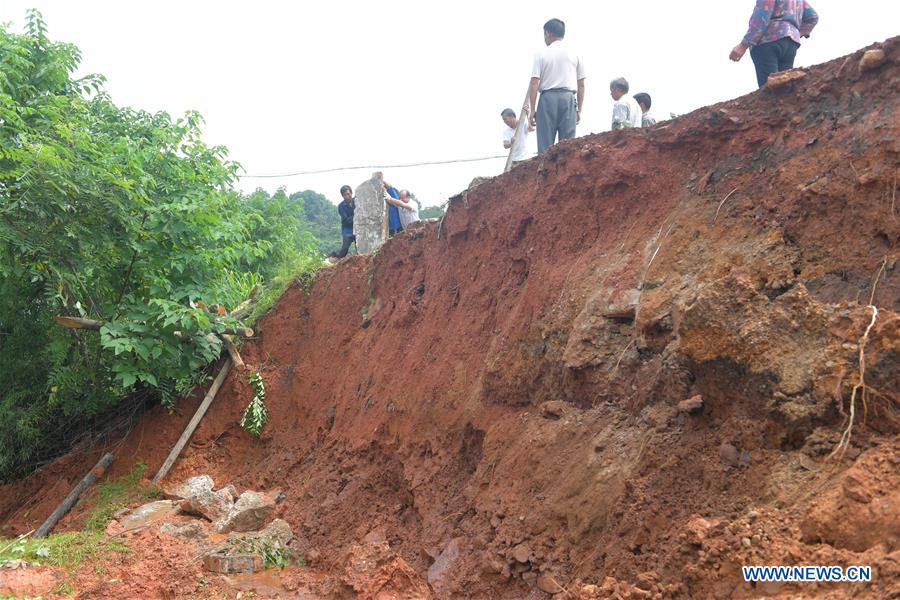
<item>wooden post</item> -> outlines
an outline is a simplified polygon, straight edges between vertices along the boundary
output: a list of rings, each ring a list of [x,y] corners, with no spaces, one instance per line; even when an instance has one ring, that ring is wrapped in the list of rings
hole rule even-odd
[[[62,502],[36,531],[32,537],[39,538],[46,536],[63,516],[65,516],[77,501],[81,494],[93,484],[97,479],[103,475],[114,459],[114,455],[110,453],[106,453],[98,462],[70,492]]]
[[[228,373],[232,366],[232,362],[231,358],[227,358],[221,368],[217,376],[206,395],[182,434],[165,461],[151,482],[155,485],[158,484],[161,479],[165,477],[179,456],[183,448],[189,440],[191,436],[224,382]]]
[[[530,111],[530,104],[529,91],[526,91],[525,99],[522,108],[519,113],[518,122],[512,142],[506,164],[504,169],[504,173],[511,170],[514,156],[520,145],[525,143]]]
[[[231,336],[227,334],[222,334],[221,338],[223,345],[227,351],[235,367],[241,370],[246,368],[245,364],[236,347]]]

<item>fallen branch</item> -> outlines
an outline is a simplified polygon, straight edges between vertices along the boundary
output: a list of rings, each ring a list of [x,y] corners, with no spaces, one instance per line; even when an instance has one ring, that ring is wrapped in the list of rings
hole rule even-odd
[[[855,403],[857,395],[859,392],[863,407],[864,413],[867,409],[865,397],[866,395],[865,372],[865,347],[868,342],[870,333],[877,320],[878,310],[876,306],[871,305],[872,313],[872,318],[862,337],[859,341],[859,376],[858,381],[853,387],[849,404],[849,410],[848,423],[837,445],[828,457],[829,459],[839,454],[841,459],[849,446],[851,438],[852,430],[855,420]]]
[[[244,337],[252,337],[255,333],[253,329],[248,327],[239,327],[235,328],[228,328],[223,331],[221,335],[228,335]],[[175,331],[174,334],[179,340],[184,341],[190,340],[190,337],[186,336],[180,331]],[[210,333],[205,336],[207,340],[211,340],[217,337],[216,334]]]
[[[249,327],[237,327],[233,328],[226,329],[223,333],[242,337],[253,337],[254,333],[253,329]]]
[[[63,316],[57,316],[53,319],[60,325],[67,328],[72,329],[100,330],[103,324],[102,321],[95,320],[77,317]]]
[[[156,486],[161,479],[165,477],[175,462],[209,407],[226,378],[232,366],[232,361],[229,357],[222,366],[217,376],[206,395],[179,439],[170,452],[167,458],[151,482]]]
[[[59,325],[71,329],[100,330],[104,323],[103,321],[96,320],[77,317],[63,316],[57,316],[53,318]],[[230,335],[236,335],[242,337],[252,337],[254,334],[254,329],[247,327],[234,327],[230,328],[226,328],[223,333]],[[181,339],[188,339],[180,331],[175,331],[175,336]]]
[[[57,523],[74,505],[82,493],[92,485],[100,477],[104,474],[106,470],[113,461],[115,457],[110,453],[106,453],[98,462],[70,492],[62,502],[36,531],[33,536],[35,538],[41,538],[47,535]]]
[[[241,303],[230,312],[230,316],[239,320],[245,318],[249,315],[252,310],[252,299],[247,299]]]

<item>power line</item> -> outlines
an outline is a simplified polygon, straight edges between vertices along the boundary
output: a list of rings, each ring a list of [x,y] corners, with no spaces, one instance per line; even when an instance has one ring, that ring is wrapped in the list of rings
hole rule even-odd
[[[457,159],[412,163],[407,163],[387,165],[367,165],[339,167],[278,174],[240,175],[239,178],[280,178],[304,175],[320,174],[343,171],[369,169],[389,169],[459,163],[477,162],[502,158],[507,158],[506,154],[479,158]]]

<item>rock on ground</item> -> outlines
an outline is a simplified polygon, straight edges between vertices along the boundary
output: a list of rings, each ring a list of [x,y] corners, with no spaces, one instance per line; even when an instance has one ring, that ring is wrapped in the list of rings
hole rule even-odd
[[[173,500],[161,500],[142,505],[129,513],[119,520],[124,530],[128,530],[143,526],[154,522],[164,520],[180,513],[181,510],[178,502]]]
[[[230,515],[234,505],[231,494],[227,491],[222,490],[214,491],[204,489],[182,500],[180,504],[182,510],[187,513],[201,516],[213,522],[217,522],[226,518]]]
[[[271,515],[275,508],[275,500],[267,494],[253,491],[244,491],[225,516],[214,526],[218,532],[229,532],[234,531],[238,532],[255,531],[260,530]]]
[[[184,481],[169,487],[164,488],[163,493],[166,498],[177,500],[186,499],[207,491],[211,492],[214,487],[214,480],[208,475],[204,474],[190,478]]]

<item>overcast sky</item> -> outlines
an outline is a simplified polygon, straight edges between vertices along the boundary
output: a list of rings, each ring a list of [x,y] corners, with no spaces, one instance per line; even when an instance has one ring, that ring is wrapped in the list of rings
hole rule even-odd
[[[465,0],[443,3],[404,0],[327,2],[195,0],[140,2],[124,0],[1,0],[0,19],[21,32],[26,10],[33,7],[43,12],[52,39],[76,43],[84,53],[81,73],[98,72],[108,77],[107,89],[117,104],[178,115],[191,108],[204,115],[206,141],[227,146],[248,175],[273,174],[337,167],[484,157],[502,154],[500,110],[507,106],[519,111],[528,83],[534,53],[543,45],[542,24],[553,16],[566,21],[568,43],[579,50],[586,64],[586,99],[579,134],[608,130],[610,117],[609,80],[624,75],[631,84],[631,93],[650,92],[658,117],[680,114],[755,90],[755,78],[749,54],[737,65],[727,59],[729,51],[744,35],[753,0],[648,1],[628,3],[608,0],[498,2]],[[900,0],[813,0],[821,22],[797,54],[797,67],[823,62],[900,33]],[[439,205],[478,175],[493,175],[503,170],[503,158],[485,162],[385,170],[385,178],[399,187],[411,189],[425,205]],[[340,184],[357,185],[369,177],[371,169],[329,174],[266,179],[242,178],[241,189],[286,187],[289,192],[313,188],[338,203]]]

